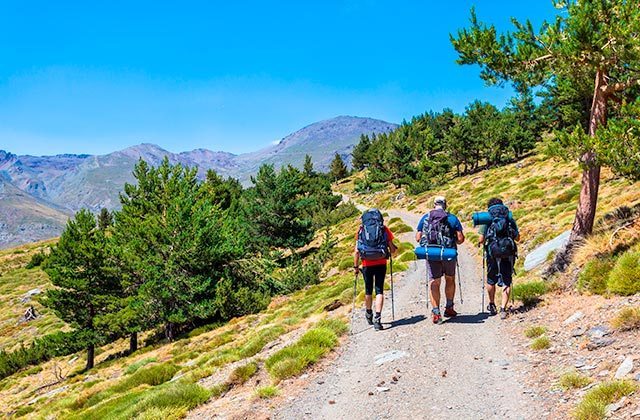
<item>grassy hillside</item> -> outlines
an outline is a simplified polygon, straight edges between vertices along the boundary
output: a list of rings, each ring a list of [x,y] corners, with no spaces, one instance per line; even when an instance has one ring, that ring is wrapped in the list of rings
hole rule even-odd
[[[129,345],[124,339],[97,350],[96,367],[86,374],[81,372],[84,363],[82,354],[58,358],[34,367],[28,368],[0,381],[0,412],[4,415],[56,418],[123,418],[180,418],[188,411],[204,404],[201,411],[217,405],[228,406],[229,399],[241,396],[257,404],[268,404],[269,398],[283,398],[292,379],[330,352],[347,329],[346,315],[351,303],[353,286],[352,261],[353,238],[359,221],[355,218],[333,227],[332,232],[336,241],[334,255],[324,268],[321,282],[290,295],[274,298],[268,309],[258,314],[237,318],[224,325],[213,325],[195,330],[171,343],[156,340],[152,331],[142,335],[144,346],[134,354],[125,357],[121,354]],[[0,254],[0,270],[4,297],[0,302],[0,313],[11,313],[15,319],[23,308],[14,307],[17,298],[34,287],[47,288],[47,276],[39,269],[26,270],[24,266],[38,249],[46,243],[6,251]],[[45,316],[34,322],[0,330],[0,341],[8,348],[29,337],[65,327],[57,318],[38,306]],[[406,244],[401,247],[407,255],[412,252],[412,245]],[[318,246],[323,236],[322,232],[311,246]],[[408,229],[399,221],[394,221],[394,227]],[[404,268],[402,263],[396,263],[394,269],[399,272]],[[363,299],[362,285],[359,285],[359,301]],[[234,406],[233,410],[243,412],[243,407]]]
[[[21,344],[30,344],[34,339],[50,333],[64,329],[65,324],[60,320],[48,309],[37,303],[38,291],[42,291],[50,284],[46,274],[37,268],[33,269],[25,268],[33,255],[47,247],[52,241],[46,241],[0,252],[0,351],[13,351]],[[30,306],[34,307],[40,316],[36,319],[26,323],[19,321]],[[34,293],[33,297],[26,294],[30,291]]]
[[[420,213],[431,209],[434,195],[443,195],[447,197],[450,211],[458,215],[467,228],[466,232],[469,239],[476,243],[477,235],[471,227],[471,216],[473,212],[486,210],[488,199],[495,196],[501,197],[510,208],[518,222],[522,238],[518,267],[522,266],[526,254],[541,244],[570,229],[572,225],[580,189],[580,169],[576,164],[556,161],[538,154],[512,164],[453,179],[437,188],[415,196],[408,196],[400,189],[388,187],[381,191],[368,194],[354,193],[356,181],[363,176],[361,173],[339,185],[339,191],[353,196],[359,201],[384,208],[403,208]],[[633,183],[622,178],[616,177],[606,168],[603,172],[596,221],[596,237],[610,231],[612,226],[610,215],[624,208],[640,205],[640,182]]]

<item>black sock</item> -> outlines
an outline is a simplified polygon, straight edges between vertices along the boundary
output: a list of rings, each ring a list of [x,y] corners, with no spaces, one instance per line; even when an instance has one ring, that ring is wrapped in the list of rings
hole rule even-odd
[[[372,314],[372,309],[366,309],[366,313],[368,314]]]
[[[380,312],[376,312],[375,315],[376,318],[379,319],[381,318],[381,314]]]

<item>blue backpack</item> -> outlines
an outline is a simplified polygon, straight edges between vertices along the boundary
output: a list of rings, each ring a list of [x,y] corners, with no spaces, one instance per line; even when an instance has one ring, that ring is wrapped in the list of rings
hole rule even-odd
[[[389,257],[388,242],[386,231],[383,222],[383,217],[380,211],[376,209],[371,209],[363,214],[361,218],[362,223],[358,233],[357,245],[357,249],[362,260],[377,260]]]

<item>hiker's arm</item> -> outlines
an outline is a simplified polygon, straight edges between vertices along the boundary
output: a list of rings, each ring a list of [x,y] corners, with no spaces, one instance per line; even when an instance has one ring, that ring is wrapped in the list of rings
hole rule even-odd
[[[398,248],[396,246],[391,239],[388,243],[389,249],[392,254],[396,254]]]
[[[464,233],[460,230],[456,232],[457,239],[456,241],[458,245],[464,243],[465,239]]]
[[[421,231],[417,231],[415,237],[416,242],[420,242],[422,236],[422,232]]]
[[[479,235],[479,241],[478,239],[479,245],[479,246],[483,245],[485,240],[485,236],[482,234]]]
[[[357,243],[356,246],[354,249],[354,270],[356,274],[359,272],[360,257],[359,253],[357,249]]]

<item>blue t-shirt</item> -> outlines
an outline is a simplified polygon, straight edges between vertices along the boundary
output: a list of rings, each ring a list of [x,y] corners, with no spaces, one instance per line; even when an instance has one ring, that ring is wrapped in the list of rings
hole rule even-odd
[[[456,216],[450,213],[449,212],[447,220],[450,226],[454,232],[462,232],[463,230],[462,224]],[[425,221],[427,221],[430,213],[426,213],[421,219],[417,227],[417,232],[422,232]]]

